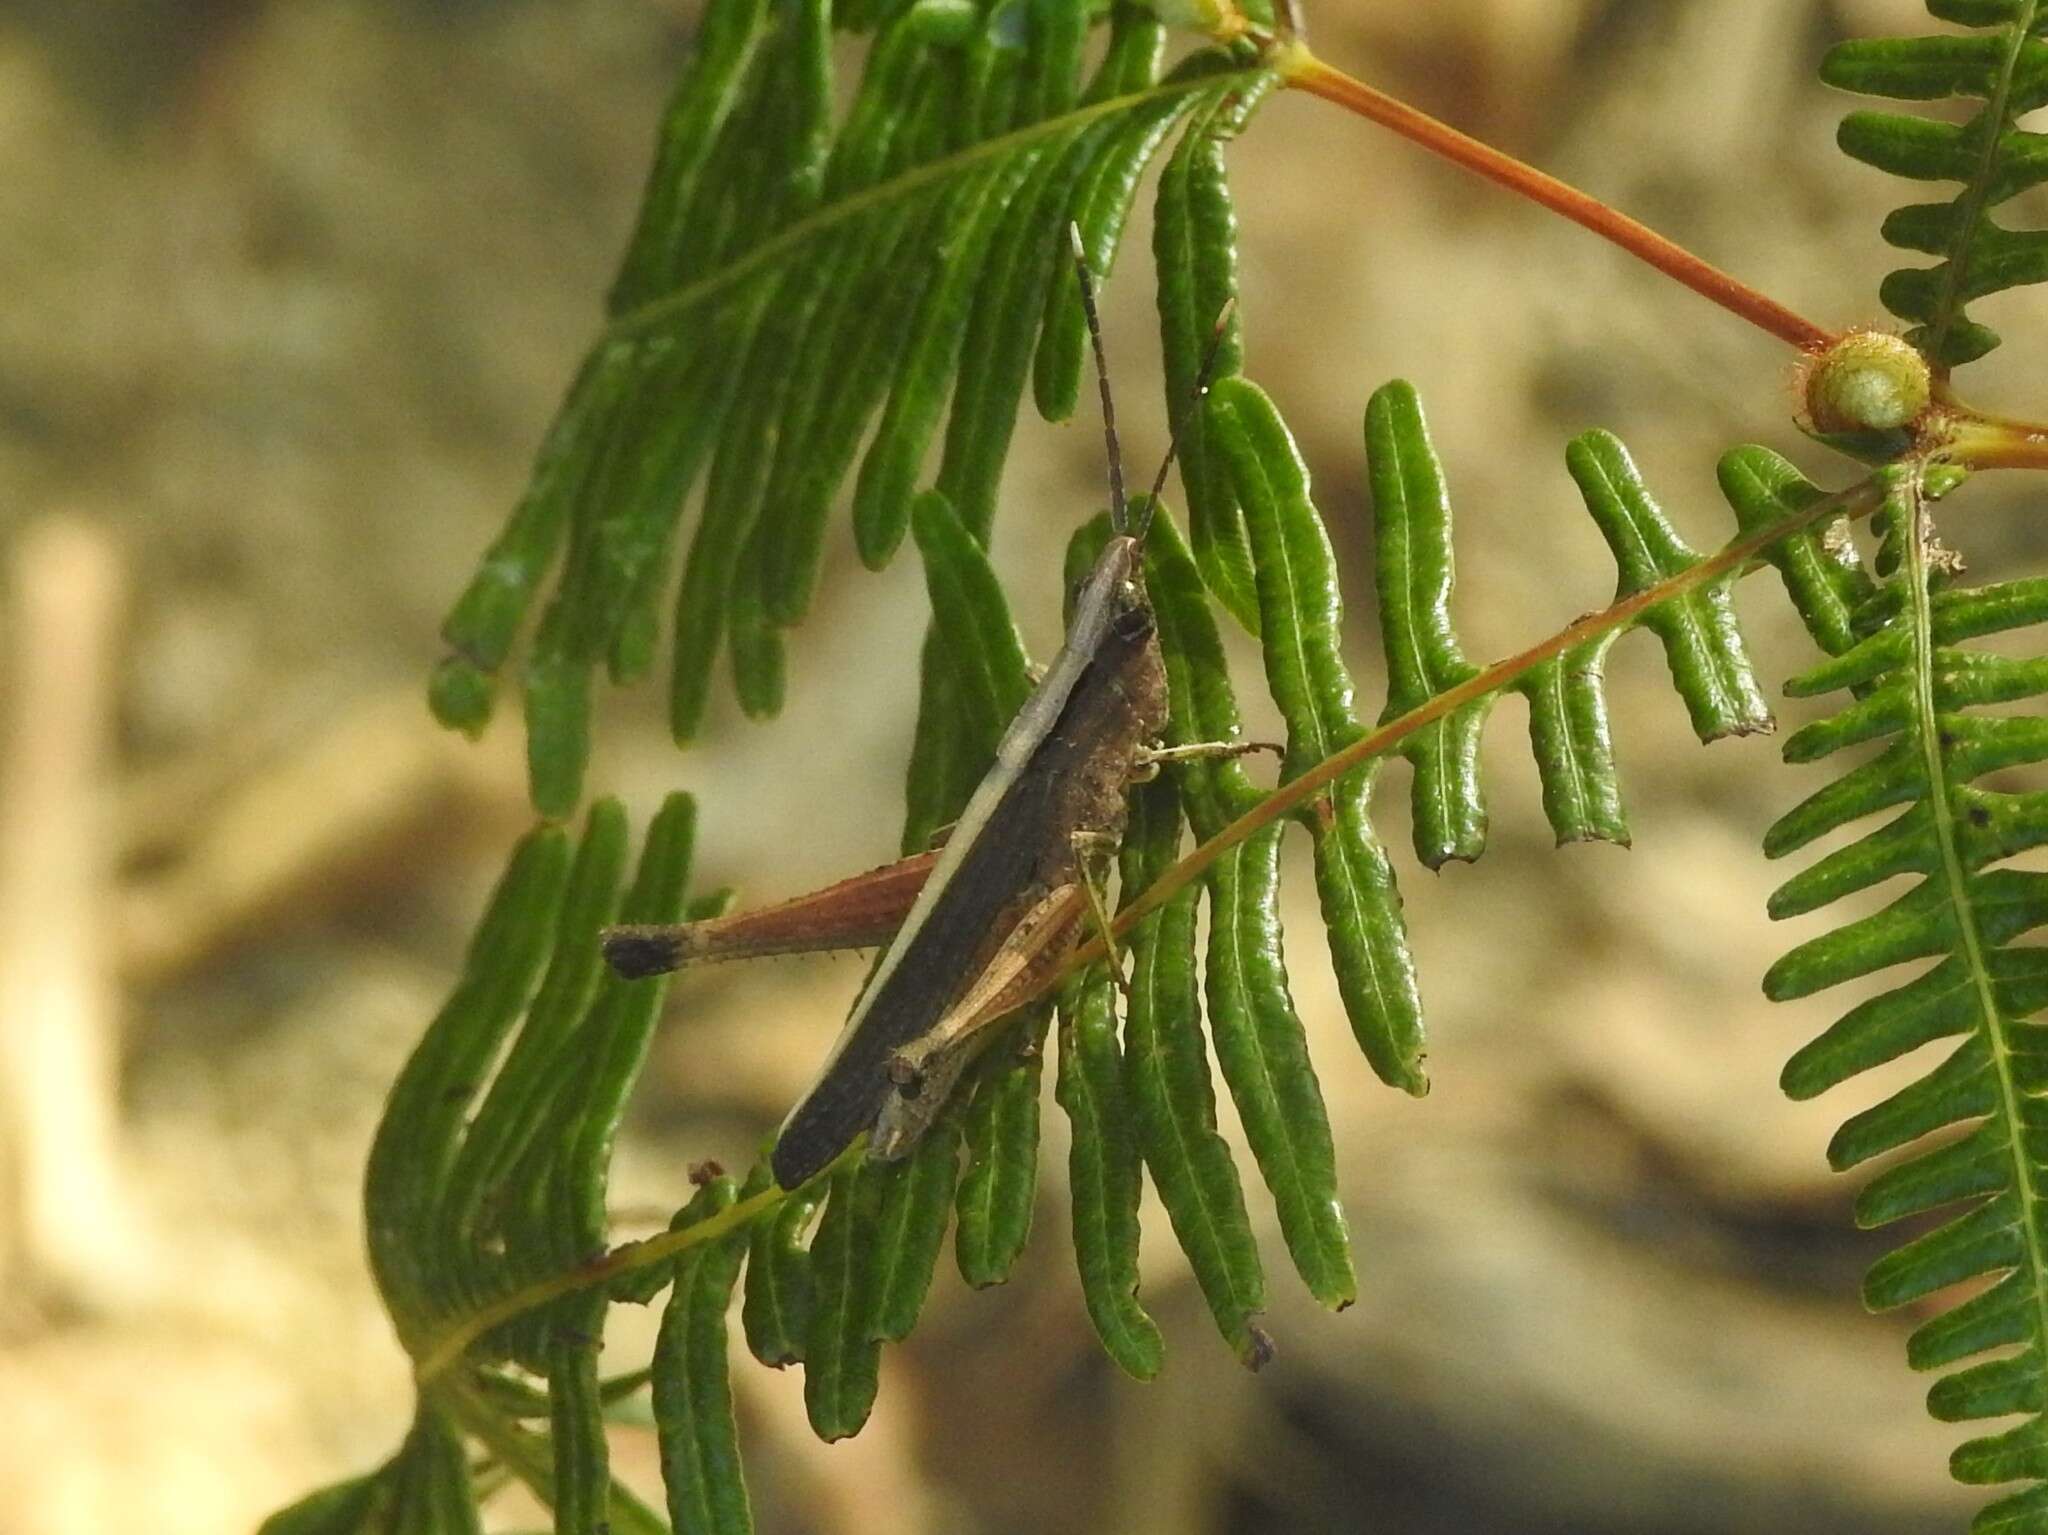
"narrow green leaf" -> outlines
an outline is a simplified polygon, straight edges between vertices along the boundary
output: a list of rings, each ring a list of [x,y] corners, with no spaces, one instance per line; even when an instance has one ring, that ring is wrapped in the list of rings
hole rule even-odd
[[[913,530],[924,564],[935,624],[954,685],[954,702],[976,761],[984,768],[993,760],[996,743],[1030,692],[1029,664],[996,576],[983,549],[938,492],[918,496],[913,513]]]
[[[758,307],[758,322],[749,328],[753,342],[736,368],[733,398],[711,467],[698,527],[688,551],[677,598],[670,707],[671,732],[680,743],[695,737],[708,700],[710,674],[727,626],[727,613],[766,493],[772,434],[792,384],[791,354],[825,296],[822,263],[797,265],[778,283],[759,285],[739,302]]]
[[[603,1247],[607,1232],[605,1197],[612,1146],[628,1094],[641,1069],[665,990],[660,981],[607,979],[583,1032],[589,1052],[578,1091],[572,1099],[551,1181],[554,1188],[550,1223],[553,1247],[561,1258],[574,1262]],[[620,920],[633,923],[675,922],[680,913],[694,845],[696,811],[689,794],[670,794],[649,826],[633,884],[621,907]]]
[[[939,184],[851,224],[823,255],[820,276],[829,298],[807,327],[789,369],[796,378],[776,433],[776,459],[768,496],[776,531],[764,590],[772,616],[786,626],[802,618],[815,588],[833,490],[852,462],[864,424],[890,385],[939,270],[930,253],[948,251],[958,237],[947,228],[956,195],[972,202],[972,192]],[[953,148],[956,129],[975,116],[975,103],[961,101],[964,59],[926,29],[915,6],[886,27],[871,52],[835,154],[827,191],[845,197],[935,160]],[[969,173],[969,185],[987,173]]]
[[[815,1301],[810,1256],[804,1240],[823,1198],[822,1185],[789,1193],[771,1215],[754,1223],[750,1231],[742,1319],[749,1350],[762,1363],[778,1369],[802,1359]],[[748,1181],[747,1192],[757,1192],[772,1181],[763,1162]]]
[[[1256,635],[1260,617],[1249,542],[1228,470],[1209,450],[1204,413],[1195,391],[1203,360],[1211,348],[1215,324],[1237,297],[1237,222],[1225,167],[1224,143],[1242,130],[1275,81],[1267,75],[1245,88],[1208,98],[1195,112],[1160,177],[1155,200],[1153,250],[1159,278],[1158,300],[1168,419],[1176,428],[1180,475],[1187,502],[1195,558],[1209,586],[1241,625]],[[1240,324],[1233,310],[1218,347],[1213,378],[1229,378],[1241,370]]]
[[[572,815],[580,801],[589,752],[590,664],[566,653],[556,641],[549,625],[544,623],[526,667],[524,705],[528,728],[528,771],[530,795],[536,810],[546,818],[560,820]]]
[[[1091,11],[1088,0],[1032,0],[1029,10],[1033,35],[1026,66],[1027,73],[1018,107],[1023,120],[1034,121],[1052,118],[1072,108],[1079,94],[1079,75]]]
[[[1142,1191],[1141,1159],[1123,1079],[1123,1058],[1116,1037],[1115,988],[1099,965],[1070,984],[1061,1000],[1056,1096],[1071,1124],[1069,1171],[1075,1250],[1085,1304],[1100,1341],[1113,1361],[1136,1380],[1153,1379],[1163,1363],[1163,1340],[1138,1298],[1139,1208]]]
[[[425,1535],[479,1535],[481,1523],[466,1453],[458,1432],[433,1409],[421,1409],[395,1468],[396,1487],[388,1517],[390,1530],[418,1531]]]
[[[657,1335],[652,1362],[652,1401],[670,1518],[677,1535],[747,1535],[753,1528],[742,1472],[728,1374],[727,1311],[747,1245],[744,1236],[736,1235],[685,1251],[676,1263],[672,1293]],[[729,1178],[707,1184],[701,1217],[730,1206],[736,1196]]]
[[[937,485],[979,540],[986,541],[993,520],[997,482],[1013,432],[1042,317],[1048,310],[1050,285],[1069,267],[1064,218],[1108,157],[1115,155],[1126,134],[1120,119],[1090,123],[1059,156],[1042,158],[1032,180],[1014,198],[978,292],[961,353],[973,362],[957,378]],[[1088,94],[1091,103],[1143,90],[1157,81],[1165,32],[1154,15],[1135,6],[1120,6],[1113,13],[1109,47]],[[1171,113],[1171,107],[1152,105],[1137,110],[1144,118]]]
[[[1088,264],[1099,283],[1109,281],[1137,184],[1145,169],[1183,115],[1195,109],[1201,97],[1192,94],[1161,99],[1132,114],[1117,134],[1107,143],[1074,190],[1070,210],[1072,221],[1079,226]],[[1057,267],[1049,290],[1034,363],[1033,384],[1035,402],[1042,417],[1051,422],[1069,418],[1077,403],[1088,343],[1076,276],[1070,258]],[[1218,54],[1198,54],[1177,67],[1171,78],[1198,83],[1215,70]]]
[[[1597,839],[1628,847],[1630,838],[1613,751],[1605,690],[1604,664],[1616,636],[1612,631],[1531,669],[1515,686],[1529,701],[1532,751],[1538,767],[1544,810],[1559,845]]]
[[[506,659],[542,578],[559,552],[596,424],[615,403],[627,377],[624,349],[599,348],[584,362],[541,443],[527,489],[498,537],[487,550],[476,573],[443,624],[442,637],[455,655],[487,673],[494,673]]]
[[[1378,389],[1367,404],[1365,438],[1374,507],[1375,569],[1383,644],[1388,666],[1388,700],[1380,722],[1395,720],[1477,675],[1457,643],[1449,609],[1455,578],[1448,490],[1414,386],[1397,380]],[[1432,870],[1453,859],[1475,861],[1484,850],[1487,821],[1478,775],[1478,755],[1490,698],[1468,705],[1410,735],[1400,749],[1413,766],[1412,817],[1416,855]]]
[[[978,1288],[1006,1282],[1028,1238],[1036,1196],[1043,1044],[1049,1015],[1043,1007],[1031,1010],[990,1052],[962,1122],[966,1159],[955,1198],[956,1217],[955,1256],[963,1280]]]
[[[550,1435],[554,1451],[553,1502],[557,1535],[608,1535],[607,1517],[611,1480],[597,1357],[601,1342],[605,1297],[580,1297],[575,1305],[557,1314],[575,1316],[573,1329],[558,1321],[549,1352]]]
[[[881,1165],[862,1160],[833,1172],[824,1212],[810,1253],[815,1298],[804,1353],[806,1410],[814,1433],[827,1442],[856,1435],[868,1418],[877,1391],[880,1345],[872,1338],[879,1264],[867,1240],[880,1214],[882,1188]]]
[[[927,630],[920,657],[920,700],[911,754],[906,773],[906,818],[900,852],[906,856],[929,848],[938,830],[957,819],[976,782],[976,771],[960,726],[962,711],[944,640],[935,625]]]
[[[2006,38],[1994,36],[1946,36],[1854,39],[1834,45],[1820,65],[1822,81],[1843,90],[1907,100],[1934,100],[1950,96],[1991,97],[2010,68],[2008,108],[2014,116],[2048,102],[2048,44],[2028,39],[2008,63]]]
[[[1850,542],[1809,531],[1773,543],[1763,553],[1783,577],[1788,594],[1816,642],[1830,655],[1841,655],[1855,644],[1852,614],[1876,589]],[[1749,446],[1732,450],[1721,458],[1717,472],[1722,491],[1735,513],[1744,534],[1807,509],[1825,495],[1786,459],[1764,448]]]
[[[1123,1061],[1141,1150],[1196,1279],[1227,1342],[1254,1369],[1270,1356],[1271,1344],[1256,1320],[1264,1304],[1263,1276],[1237,1172],[1227,1145],[1216,1132],[1215,1107],[1195,992],[1194,935],[1197,893],[1190,888],[1138,924],[1130,941],[1131,976]],[[1171,783],[1160,780],[1133,791],[1131,821],[1123,849],[1122,888],[1133,896],[1171,865],[1179,842],[1179,813]]]
[[[907,1158],[888,1167],[878,1226],[872,1238],[881,1258],[872,1335],[879,1341],[897,1341],[910,1334],[928,1294],[952,1210],[958,1176],[960,1116],[951,1110],[942,1114]]]

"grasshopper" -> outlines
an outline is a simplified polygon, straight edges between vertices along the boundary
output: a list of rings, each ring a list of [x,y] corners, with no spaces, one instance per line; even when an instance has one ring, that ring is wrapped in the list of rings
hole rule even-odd
[[[1166,672],[1144,579],[1143,546],[1151,511],[1175,456],[1171,445],[1150,496],[1136,516],[1127,501],[1093,287],[1076,228],[1070,232],[1101,394],[1111,497],[1112,534],[1076,594],[1066,640],[999,741],[994,760],[940,849],[840,883],[812,897],[708,923],[607,929],[605,957],[623,975],[647,975],[693,960],[878,942],[893,923],[892,935],[815,1082],[788,1114],[777,1135],[770,1163],[778,1184],[792,1190],[816,1175],[865,1130],[872,1156],[888,1160],[905,1155],[935,1119],[967,1064],[997,1035],[992,1025],[1043,991],[1076,946],[1089,920],[1109,940],[1102,876],[1126,829],[1126,788],[1170,760],[1277,748],[1242,741],[1160,749],[1169,706]],[[1229,319],[1225,309],[1203,364],[1193,403],[1198,407]]]

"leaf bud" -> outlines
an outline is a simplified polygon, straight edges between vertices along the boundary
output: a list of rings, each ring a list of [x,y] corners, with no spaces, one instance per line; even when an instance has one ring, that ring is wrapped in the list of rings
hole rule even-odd
[[[1845,335],[1807,361],[1804,379],[1804,400],[1813,429],[1824,434],[1893,431],[1910,427],[1926,409],[1931,399],[1931,372],[1923,355],[1902,337],[1878,330],[1858,330]]]

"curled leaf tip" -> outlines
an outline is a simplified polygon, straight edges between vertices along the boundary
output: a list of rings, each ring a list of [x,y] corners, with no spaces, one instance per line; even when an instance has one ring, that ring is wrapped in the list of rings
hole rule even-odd
[[[1806,409],[1814,430],[1823,433],[1888,432],[1906,429],[1921,420],[1932,400],[1932,373],[1925,357],[1905,338],[1879,330],[1851,331],[1809,358],[1804,370],[1803,393]]]
[[[1255,1321],[1246,1323],[1246,1335],[1239,1352],[1239,1360],[1247,1369],[1256,1373],[1264,1368],[1276,1355],[1276,1346],[1272,1336]]]

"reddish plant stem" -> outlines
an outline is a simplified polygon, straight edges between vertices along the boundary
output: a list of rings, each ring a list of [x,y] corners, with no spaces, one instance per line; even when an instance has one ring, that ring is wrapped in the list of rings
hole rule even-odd
[[[1388,128],[1429,151],[1478,174],[1577,223],[1743,319],[1804,352],[1820,350],[1837,338],[1831,333],[1642,224],[1572,186],[1459,131],[1323,62],[1297,39],[1274,41],[1268,59],[1287,85],[1322,98]]]

